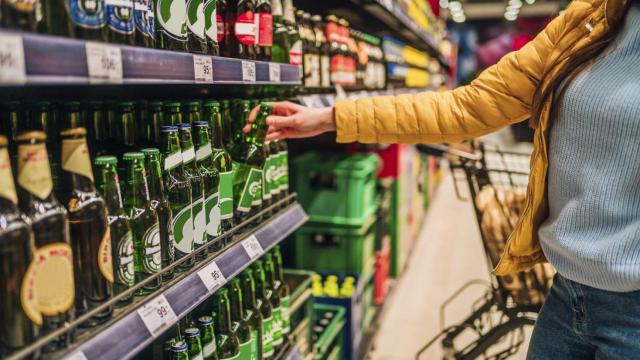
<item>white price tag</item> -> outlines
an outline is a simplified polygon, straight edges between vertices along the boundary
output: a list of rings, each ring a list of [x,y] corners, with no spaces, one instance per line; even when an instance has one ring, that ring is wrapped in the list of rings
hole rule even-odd
[[[279,83],[281,80],[281,69],[279,64],[271,63],[269,63],[269,76],[270,82],[275,82]]]
[[[256,65],[254,62],[248,61],[242,61],[242,78],[243,82],[255,82],[256,80]]]
[[[164,330],[177,321],[177,317],[175,313],[164,295],[159,295],[159,296],[150,301],[138,309],[138,313],[147,328],[152,336],[155,337],[161,334]]]
[[[123,77],[123,73],[121,49],[116,46],[92,42],[86,42],[86,50],[88,69],[90,81],[92,83],[122,83]]]
[[[253,260],[261,256],[264,252],[264,250],[261,245],[258,241],[254,234],[250,236],[250,237],[242,241],[242,245],[247,253],[251,259],[252,260]]]
[[[26,82],[25,60],[24,55],[23,41],[21,36],[16,34],[0,34],[0,84],[22,84]]]
[[[81,351],[76,351],[69,355],[70,356],[65,357],[65,360],[87,360],[87,358],[85,354]]]
[[[226,283],[226,279],[221,271],[215,261],[213,261],[198,272],[198,276],[199,276],[210,293],[213,293],[221,287]]]
[[[194,75],[196,83],[213,83],[213,73],[212,58],[208,56],[197,55],[193,55],[194,67]]]

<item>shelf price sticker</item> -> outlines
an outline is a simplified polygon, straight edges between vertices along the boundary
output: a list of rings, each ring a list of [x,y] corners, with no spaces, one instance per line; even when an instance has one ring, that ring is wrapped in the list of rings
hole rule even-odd
[[[242,241],[242,245],[251,260],[253,260],[261,256],[264,252],[264,250],[259,242],[255,236],[256,235],[251,235],[250,237]]]
[[[174,311],[164,295],[160,295],[142,306],[137,312],[150,333],[154,338],[161,334],[170,326],[178,320]]]
[[[25,60],[22,35],[5,33],[0,35],[0,84],[24,84],[26,80]]]
[[[256,66],[255,62],[249,61],[242,61],[242,81],[245,82],[256,82]]]
[[[123,79],[123,70],[121,50],[120,48],[116,46],[93,42],[86,42],[86,52],[89,77],[90,83],[122,83]]]
[[[208,56],[197,55],[193,55],[194,69],[194,75],[196,83],[213,83],[213,71],[212,58]]]
[[[206,266],[197,273],[200,278],[209,292],[209,293],[213,293],[221,287],[226,283],[226,279],[221,271],[215,261],[213,261]]]
[[[270,82],[274,82],[278,83],[281,82],[281,71],[280,64],[273,63],[269,63],[269,78]]]

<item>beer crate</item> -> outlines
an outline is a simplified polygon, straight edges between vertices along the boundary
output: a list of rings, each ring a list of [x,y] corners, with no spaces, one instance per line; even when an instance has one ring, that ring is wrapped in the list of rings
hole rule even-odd
[[[296,158],[293,162],[293,175],[299,203],[303,206],[311,222],[351,226],[359,226],[374,214],[377,208],[376,197],[376,175],[379,164],[379,157],[374,154],[341,154],[309,152]]]
[[[290,312],[291,330],[290,339],[295,343],[302,354],[306,355],[311,353],[313,344],[312,339],[312,326],[314,299],[311,295],[312,276],[316,273],[310,271],[289,269],[284,269],[284,273],[285,281],[289,287],[290,291]]]
[[[346,332],[344,331],[346,323],[345,314],[347,313],[343,307],[334,305],[318,304],[314,304],[313,308],[314,312],[314,325],[323,317],[326,312],[332,314],[329,324],[324,327],[324,331],[319,335],[317,340],[313,343],[313,360],[338,360],[343,359],[343,354],[346,341]]]

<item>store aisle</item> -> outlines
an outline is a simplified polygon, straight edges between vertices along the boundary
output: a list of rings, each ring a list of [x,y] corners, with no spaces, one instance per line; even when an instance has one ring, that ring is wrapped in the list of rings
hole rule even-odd
[[[474,279],[489,280],[488,264],[485,259],[479,232],[471,203],[458,200],[456,196],[451,175],[446,175],[427,214],[424,227],[414,250],[406,272],[397,283],[392,296],[385,306],[373,349],[367,358],[375,360],[398,360],[413,359],[417,351],[440,331],[440,305],[468,281]],[[445,316],[445,327],[459,322],[470,314],[472,305],[484,292],[486,288],[476,285],[468,289],[447,308]],[[438,340],[420,359],[442,359],[441,345]],[[526,342],[512,359],[525,359]],[[526,333],[528,339],[531,328]]]

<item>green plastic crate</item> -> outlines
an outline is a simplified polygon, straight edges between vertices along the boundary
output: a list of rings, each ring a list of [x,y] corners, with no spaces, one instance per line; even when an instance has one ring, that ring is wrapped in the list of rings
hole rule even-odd
[[[371,225],[375,222],[375,215],[358,228],[334,226],[325,224],[305,224],[295,232],[295,258],[297,267],[322,272],[351,272],[359,275],[364,271],[366,266],[370,266],[370,260],[375,257],[375,227]]]
[[[314,314],[327,311],[334,312],[334,316],[323,332],[313,346],[313,360],[325,360],[342,359],[342,351],[344,344],[344,330],[346,322],[345,315],[345,310],[342,306],[321,304],[314,304]]]
[[[294,166],[296,190],[298,194],[298,200],[305,210],[311,222],[328,223],[340,225],[359,226],[369,218],[376,210],[376,177],[379,161],[378,155],[368,154],[334,154],[309,152],[296,158],[293,162]]]
[[[284,269],[284,278],[290,290],[290,305],[291,335],[301,353],[305,355],[311,353],[312,349],[312,341],[311,337],[312,329],[313,309],[314,299],[311,293],[312,277],[315,273],[310,271],[288,269]]]

